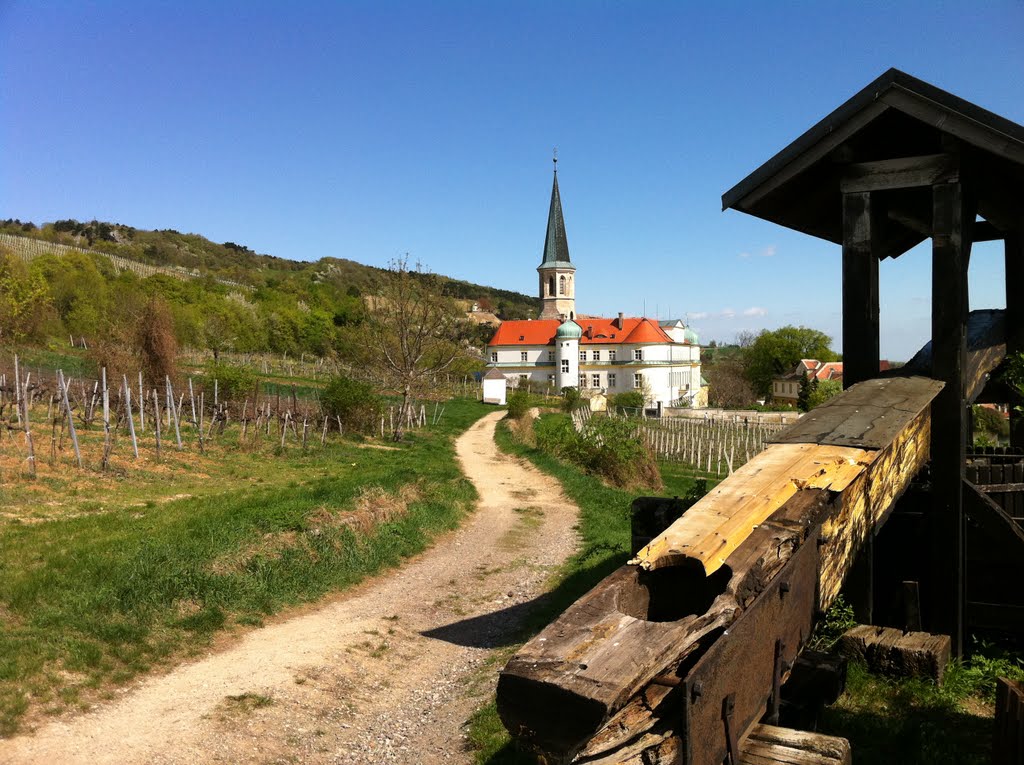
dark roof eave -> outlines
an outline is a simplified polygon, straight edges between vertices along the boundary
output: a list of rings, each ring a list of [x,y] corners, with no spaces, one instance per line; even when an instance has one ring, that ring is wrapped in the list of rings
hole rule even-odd
[[[891,68],[869,84],[751,173],[722,196],[722,210],[733,208],[747,212],[742,203],[744,198],[860,112],[875,102],[888,90],[899,88],[932,102],[940,108],[956,113],[1012,140],[1024,145],[1024,127],[899,70]]]

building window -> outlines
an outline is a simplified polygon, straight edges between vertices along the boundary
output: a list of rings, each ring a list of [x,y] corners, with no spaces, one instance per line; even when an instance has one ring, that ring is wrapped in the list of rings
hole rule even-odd
[[[553,350],[549,350],[548,353],[548,360],[550,361],[554,361],[555,359],[555,353]]]
[[[564,358],[561,362],[561,373],[569,373],[569,360]]]
[[[587,387],[587,380],[585,374],[581,373],[579,376],[579,386],[582,390]]]
[[[633,382],[634,388],[639,389],[643,388],[643,378],[641,373],[635,373],[633,377]]]
[[[553,374],[549,374],[548,376],[548,380],[549,384],[553,384],[555,381],[555,375]]]
[[[491,355],[491,362],[493,363],[497,363],[498,359],[498,353],[496,352],[492,352]]]
[[[565,276],[559,276],[559,288],[558,295],[566,295],[566,280]]]
[[[609,361],[615,361],[616,359],[616,350],[612,349],[611,348],[608,352],[609,356],[608,355]]]
[[[592,353],[593,360],[596,361],[600,361],[600,350],[594,350]]]
[[[633,356],[634,354],[634,360],[640,361],[643,360],[643,350],[638,348],[639,349],[634,349]]]
[[[529,375],[525,374],[519,374],[519,379],[524,382],[528,381],[529,377]]]
[[[616,384],[616,373],[608,373],[608,388],[611,389],[615,388]]]
[[[522,353],[521,351],[521,361],[526,363],[528,356],[527,352],[523,351]]]
[[[581,362],[585,362],[586,360],[587,353],[584,349],[579,352],[579,359]]]
[[[601,388],[600,381],[600,374],[593,374],[591,379],[592,387],[597,388]]]

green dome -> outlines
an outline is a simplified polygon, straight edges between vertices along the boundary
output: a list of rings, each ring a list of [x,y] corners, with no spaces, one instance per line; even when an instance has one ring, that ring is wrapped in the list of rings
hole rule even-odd
[[[583,331],[581,327],[573,321],[567,320],[559,326],[556,332],[556,339],[581,339]]]
[[[697,333],[689,328],[684,329],[684,341],[691,344],[695,345],[699,345],[699,339]]]

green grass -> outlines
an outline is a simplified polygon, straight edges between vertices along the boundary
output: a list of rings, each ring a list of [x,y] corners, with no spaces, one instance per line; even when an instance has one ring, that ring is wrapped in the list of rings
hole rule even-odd
[[[502,450],[528,459],[540,469],[558,479],[565,492],[581,509],[579,531],[582,543],[579,552],[572,556],[559,573],[550,594],[527,620],[517,640],[524,642],[554,619],[580,597],[628,559],[630,539],[630,505],[636,493],[607,486],[598,477],[583,473],[579,468],[567,464],[536,448],[525,446],[514,438],[503,421],[496,430],[496,441]],[[474,713],[469,723],[468,733],[476,762],[482,765],[534,765],[536,758],[518,749],[500,722],[495,704],[492,700]],[[692,481],[679,472],[665,478],[665,496],[684,496],[691,492]],[[511,646],[503,659],[509,658],[519,646]],[[543,417],[567,417],[561,414],[548,414]]]
[[[826,709],[818,731],[844,737],[850,741],[857,762],[869,765],[898,762],[910,765],[980,765],[991,762],[992,704],[997,676],[1024,679],[1024,667],[1020,659],[994,651],[990,645],[976,646],[973,655],[964,662],[954,661],[947,670],[941,688],[929,680],[884,678],[869,673],[863,665],[851,663],[847,677],[847,690],[837,703]]]
[[[259,623],[265,616],[345,587],[424,549],[435,535],[456,525],[475,499],[474,489],[459,471],[453,449],[453,438],[489,410],[483,405],[466,400],[449,402],[442,422],[435,428],[411,432],[395,452],[359,448],[343,441],[304,455],[293,448],[281,461],[255,454],[268,481],[222,479],[215,493],[140,506],[134,486],[121,498],[114,483],[110,495],[84,501],[100,501],[103,511],[47,519],[41,523],[8,522],[0,526],[0,735],[11,735],[30,706],[57,712],[88,697],[90,689],[123,682],[158,665],[202,650],[217,633]],[[402,512],[362,537],[334,518],[370,486],[394,493],[407,484],[418,486],[417,498]]]

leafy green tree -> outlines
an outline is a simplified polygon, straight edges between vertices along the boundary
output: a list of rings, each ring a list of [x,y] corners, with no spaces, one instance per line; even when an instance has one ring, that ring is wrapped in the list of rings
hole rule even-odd
[[[808,411],[824,403],[828,400],[842,392],[842,383],[838,380],[826,380],[822,381],[816,381],[811,392],[808,397],[807,404],[807,411]]]
[[[21,343],[28,339],[35,339],[43,323],[50,305],[49,291],[44,279],[37,273],[33,274],[12,256],[0,252],[0,343]]]
[[[805,327],[786,326],[775,330],[763,330],[744,351],[744,362],[746,376],[758,396],[770,396],[772,379],[793,369],[802,358],[813,358],[823,361],[833,361],[838,357],[830,348],[831,338],[823,332]]]
[[[797,405],[798,410],[804,412],[809,411],[810,407],[810,398],[818,386],[818,379],[813,375],[805,375],[801,379],[798,392]]]
[[[367,347],[369,367],[386,387],[397,390],[402,397],[402,406],[393,435],[395,442],[404,437],[404,421],[411,406],[413,397],[426,391],[435,376],[451,367],[461,355],[461,347],[457,341],[459,312],[451,299],[444,294],[442,284],[437,276],[424,270],[420,264],[410,268],[407,257],[393,261],[378,295],[370,305],[368,330],[364,334]]]

